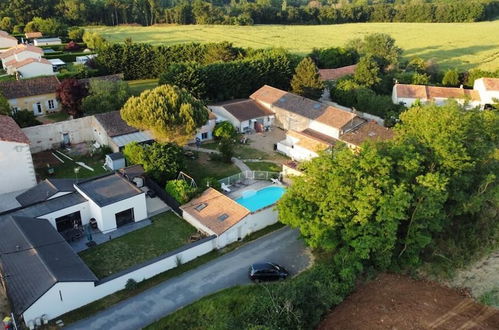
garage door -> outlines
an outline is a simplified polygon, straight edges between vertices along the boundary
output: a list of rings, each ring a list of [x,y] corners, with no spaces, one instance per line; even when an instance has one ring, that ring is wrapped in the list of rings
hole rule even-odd
[[[133,208],[131,208],[124,211],[117,213],[116,214],[116,223],[117,227],[118,227],[134,222],[134,215]]]

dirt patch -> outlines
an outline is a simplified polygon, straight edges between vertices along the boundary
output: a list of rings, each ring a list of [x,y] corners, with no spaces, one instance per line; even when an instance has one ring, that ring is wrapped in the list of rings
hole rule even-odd
[[[434,282],[415,280],[409,277],[391,274],[381,274],[374,280],[362,285],[340,305],[331,312],[319,326],[318,330],[333,329],[448,329],[499,329],[499,309],[481,305],[470,298],[463,292],[448,288]]]
[[[469,289],[474,297],[477,298],[481,297],[482,295],[495,289],[499,289],[499,251],[495,251],[495,252],[475,263],[466,269],[461,271],[458,271],[455,277],[449,284],[454,287],[464,287]]]
[[[48,164],[52,166],[60,165],[61,163],[52,153],[52,151],[44,151],[33,154],[32,155],[34,166],[36,168],[40,168],[48,166],[46,165]]]

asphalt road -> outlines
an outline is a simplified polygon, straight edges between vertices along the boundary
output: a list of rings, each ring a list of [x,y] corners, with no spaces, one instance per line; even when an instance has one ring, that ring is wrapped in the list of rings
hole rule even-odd
[[[310,262],[310,255],[303,242],[298,237],[298,231],[286,227],[249,243],[234,251],[179,276],[164,282],[133,297],[119,303],[86,319],[81,320],[66,327],[66,329],[75,329],[136,330],[148,325],[161,318],[203,297],[232,286],[250,283],[247,274],[248,266],[253,263],[261,261],[273,261],[287,268],[291,274],[295,274],[308,266]]]

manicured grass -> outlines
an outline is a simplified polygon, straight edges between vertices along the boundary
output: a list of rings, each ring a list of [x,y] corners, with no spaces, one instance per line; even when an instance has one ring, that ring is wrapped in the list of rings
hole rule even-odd
[[[109,41],[122,42],[126,38],[131,38],[136,42],[147,42],[153,44],[170,44],[192,42],[211,42],[228,41],[237,46],[257,48],[282,47],[294,53],[304,55],[308,53],[315,47],[325,47],[342,46],[349,40],[376,32],[387,33],[396,39],[398,45],[405,50],[403,55],[407,58],[419,56],[425,59],[435,59],[442,68],[449,68],[456,67],[462,70],[477,67],[484,69],[497,69],[499,65],[499,20],[486,22],[470,23],[360,23],[329,25],[265,25],[243,26],[207,25],[161,25],[149,27],[124,26],[114,27],[101,27],[89,26],[84,29],[94,32],[99,32]]]
[[[87,250],[80,253],[80,256],[99,279],[118,272],[137,264],[159,256],[165,253],[176,249],[188,243],[189,236],[197,232],[195,228],[172,212],[170,211],[153,217],[151,225]]]
[[[184,163],[185,161],[185,168],[184,172],[193,177],[195,181],[199,184],[203,178],[210,177],[217,179],[220,179],[239,173],[240,171],[238,167],[231,163],[227,163],[219,161],[210,160],[209,154],[201,152],[197,152],[198,157],[194,160],[186,157]]]
[[[51,167],[54,169],[54,174],[50,175],[47,170],[47,167],[40,167],[35,169],[36,173],[42,180],[46,178],[87,178],[100,175],[109,172],[103,168],[104,160],[101,155],[87,156],[70,156],[74,160],[72,161],[57,154],[60,159],[64,160],[64,163],[59,163]],[[75,163],[78,162],[83,162],[88,166],[94,169],[94,171],[89,170]],[[80,167],[77,175],[75,174],[74,169]]]
[[[235,157],[243,160],[246,159],[277,160],[285,158],[286,157],[275,152],[273,153],[268,153],[264,151],[254,148],[246,144],[237,144],[234,148],[234,155]],[[207,142],[209,143],[202,143],[201,148],[213,150],[217,150],[218,142]]]
[[[83,319],[112,306],[126,299],[134,296],[146,290],[183,273],[198,267],[236,249],[248,242],[254,240],[283,227],[284,225],[280,223],[276,223],[257,232],[250,234],[241,241],[232,243],[232,244],[220,250],[215,250],[209,253],[199,257],[189,262],[155,276],[151,278],[138,283],[136,288],[129,290],[122,290],[70,312],[63,315],[56,319],[62,319],[66,325],[77,321]]]
[[[67,120],[69,117],[69,115],[63,111],[59,111],[47,115],[45,116],[46,118],[55,122],[58,122]]]
[[[136,96],[148,89],[152,89],[158,86],[158,79],[145,79],[143,80],[135,80],[127,81],[130,88],[130,91],[132,95]]]
[[[498,308],[499,308],[499,287],[497,287],[483,294],[479,299],[480,302],[484,304]]]
[[[271,162],[245,162],[245,163],[251,170],[258,171],[280,172],[281,172],[282,168],[283,167]]]

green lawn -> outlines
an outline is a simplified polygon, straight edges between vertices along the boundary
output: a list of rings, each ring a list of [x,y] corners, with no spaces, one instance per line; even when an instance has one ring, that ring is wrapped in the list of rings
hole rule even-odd
[[[62,320],[67,325],[90,316],[124,300],[140,293],[165,281],[192,269],[196,268],[238,248],[248,242],[254,240],[283,227],[284,225],[278,222],[261,230],[251,234],[246,237],[241,241],[235,242],[228,246],[220,250],[215,250],[180,266],[157,275],[153,277],[138,283],[136,288],[128,290],[122,290],[67,313],[57,318]]]
[[[188,239],[192,234],[196,233],[196,229],[172,212],[166,212],[152,218],[152,223],[151,225],[82,252],[79,255],[99,279],[118,272],[132,266],[159,256],[165,253],[176,249],[188,243]]]
[[[136,96],[148,89],[152,89],[158,86],[158,79],[145,79],[143,80],[135,80],[127,81],[130,88],[130,91],[132,95]]]
[[[270,153],[254,148],[246,144],[237,144],[234,148],[234,155],[235,157],[243,160],[246,159],[274,160],[281,160],[286,159],[286,157],[276,152]],[[218,145],[218,142],[209,142],[201,144],[201,148],[216,150]]]
[[[220,179],[239,173],[240,171],[238,167],[231,163],[226,163],[219,161],[210,160],[208,153],[197,152],[198,158],[194,160],[189,158],[185,158],[185,168],[184,172],[193,177],[197,184],[199,184],[203,178],[210,177],[217,179]]]
[[[117,42],[129,38],[136,42],[147,42],[158,45],[192,42],[209,42],[228,41],[237,46],[258,48],[281,47],[298,54],[305,55],[315,47],[324,47],[341,46],[351,39],[375,32],[388,33],[396,39],[399,46],[405,50],[404,55],[407,58],[418,56],[428,59],[434,58],[442,68],[457,67],[461,69],[468,69],[472,67],[479,67],[483,69],[498,69],[499,62],[499,20],[489,22],[467,23],[360,23],[329,25],[266,25],[244,26],[208,25],[161,25],[149,27],[126,26],[112,27],[105,27],[87,26],[86,30],[100,33],[108,40]]]
[[[35,168],[36,173],[42,180],[46,178],[76,178],[76,175],[74,171],[75,168],[79,167],[77,178],[87,178],[100,175],[109,172],[103,168],[104,160],[101,155],[95,155],[91,158],[89,155],[79,156],[70,156],[74,160],[72,161],[62,156],[55,154],[65,162],[60,164],[52,166],[55,172],[51,175],[49,174],[46,166]],[[83,162],[88,166],[94,169],[94,171],[89,170],[76,164],[76,162]]]
[[[283,167],[271,162],[267,162],[261,161],[263,162],[244,162],[251,170],[258,171],[280,172],[281,172],[282,168]]]
[[[69,119],[69,115],[65,112],[63,111],[59,111],[47,115],[45,116],[46,118],[55,122],[57,122],[64,121]]]

